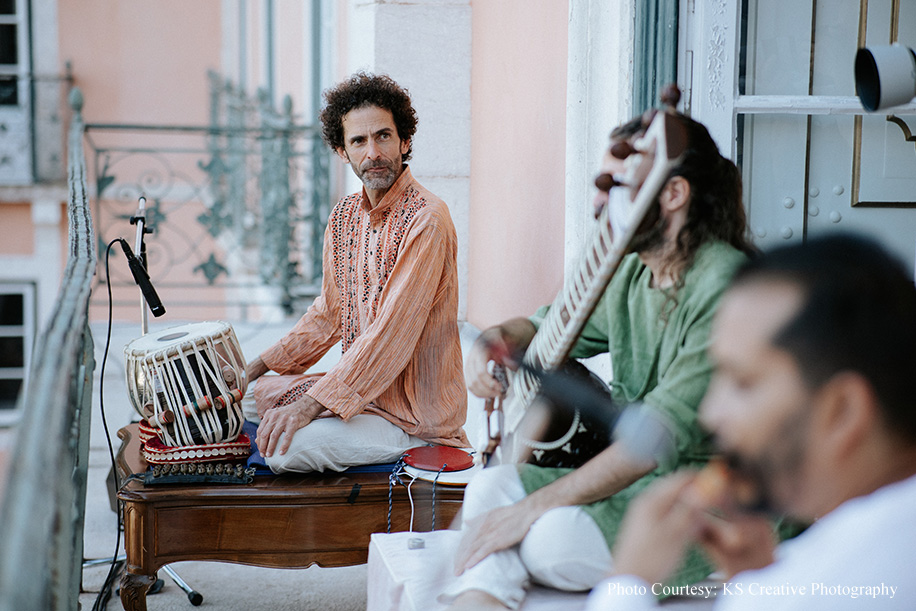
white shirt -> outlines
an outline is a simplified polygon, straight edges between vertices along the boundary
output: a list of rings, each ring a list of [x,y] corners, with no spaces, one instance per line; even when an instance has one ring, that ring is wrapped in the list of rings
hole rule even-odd
[[[715,611],[742,611],[779,609],[783,611],[840,611],[848,609],[916,609],[916,475],[884,487],[868,495],[849,500],[821,519],[799,536],[782,544],[778,549],[776,561],[764,569],[740,573],[723,585],[716,596]],[[632,576],[616,576],[604,581],[593,589],[589,598],[588,611],[622,610],[631,611],[656,608],[660,584],[652,585]],[[703,596],[707,593],[696,585],[694,596]]]

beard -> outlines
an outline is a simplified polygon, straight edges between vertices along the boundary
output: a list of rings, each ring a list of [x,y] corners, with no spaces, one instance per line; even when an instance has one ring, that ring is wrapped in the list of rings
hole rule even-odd
[[[737,506],[746,511],[777,515],[789,514],[792,501],[799,497],[797,487],[802,485],[802,470],[805,462],[807,441],[810,418],[808,411],[804,405],[796,414],[788,418],[779,428],[764,451],[754,457],[727,449],[721,451],[734,483],[732,490]],[[714,437],[713,442],[715,447],[722,448],[721,439]],[[796,487],[787,490],[787,486]]]
[[[354,172],[367,189],[382,190],[390,188],[398,178],[401,164],[400,159],[396,161],[389,161],[381,160],[372,162],[368,162],[358,169],[354,165]],[[386,172],[369,172],[370,169],[384,168]]]
[[[669,225],[669,220],[661,215],[657,200],[641,223],[630,244],[629,248],[631,252],[640,253],[648,253],[662,249],[666,245],[667,241],[665,234]]]

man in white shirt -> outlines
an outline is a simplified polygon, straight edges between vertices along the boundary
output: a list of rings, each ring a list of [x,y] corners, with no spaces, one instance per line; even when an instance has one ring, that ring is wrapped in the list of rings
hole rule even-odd
[[[728,469],[678,474],[654,486],[632,504],[613,549],[614,567],[611,577],[594,588],[589,600],[589,610],[653,608],[659,595],[679,594],[663,584],[689,544],[700,544],[727,578],[716,598],[715,609],[835,610],[861,608],[916,609],[916,386],[916,290],[901,266],[870,241],[839,235],[776,250],[743,267],[723,299],[714,324],[710,354],[715,370],[700,412],[701,421],[712,433]],[[767,515],[780,514],[814,523],[804,533],[777,548]],[[693,595],[708,593],[695,585]]]

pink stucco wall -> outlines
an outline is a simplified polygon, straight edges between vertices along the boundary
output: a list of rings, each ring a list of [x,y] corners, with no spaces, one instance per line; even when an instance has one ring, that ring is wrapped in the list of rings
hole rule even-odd
[[[180,0],[158,0],[154,2],[113,2],[109,0],[59,0],[60,55],[62,62],[71,61],[77,85],[82,89],[86,100],[84,115],[87,122],[99,121],[124,123],[205,124],[208,118],[206,70],[220,68],[221,2],[187,2]]]
[[[470,199],[468,321],[482,328],[516,315],[528,315],[539,305],[550,302],[562,284],[563,265],[566,79],[568,6],[566,1],[539,2],[535,11],[530,0],[489,1],[472,2],[472,141]]]
[[[34,251],[34,233],[30,213],[30,205],[26,203],[4,203],[0,207],[0,255],[32,255]]]
[[[161,0],[153,3],[100,0],[58,0],[60,62],[71,62],[75,85],[82,90],[85,101],[83,113],[86,123],[162,125],[206,125],[209,121],[209,83],[206,71],[221,69],[222,6],[220,2],[184,2],[180,0]],[[135,156],[127,159],[112,158],[112,171],[116,178],[130,183],[132,177],[148,173],[154,177],[147,196],[160,199],[165,210],[172,206],[173,193],[161,186],[169,181],[166,169],[155,162],[159,159]],[[200,146],[199,139],[184,135],[97,131],[89,134],[100,145],[167,147]],[[161,286],[157,287],[171,321],[205,319],[226,316],[223,306],[187,307],[173,305],[184,299],[179,290]],[[168,274],[170,282],[181,280],[173,269],[162,264],[163,244],[178,240],[173,224],[163,224],[147,241],[150,251],[150,274],[157,280]],[[115,320],[137,320],[139,294],[135,286],[114,287]],[[135,230],[125,222],[115,223],[95,217],[98,238],[106,242],[116,236],[124,237],[133,245]],[[136,210],[137,200],[110,188],[105,194],[104,208],[127,216]],[[171,170],[198,178],[197,158],[170,156]],[[96,319],[107,318],[107,297],[104,291],[94,292],[89,315]],[[126,269],[116,252],[111,276],[126,277]],[[222,302],[221,292],[212,301]],[[188,281],[201,281],[199,276]]]

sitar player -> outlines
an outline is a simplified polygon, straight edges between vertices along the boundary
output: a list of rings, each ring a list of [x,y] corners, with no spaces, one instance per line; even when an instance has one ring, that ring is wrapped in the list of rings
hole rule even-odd
[[[632,454],[615,442],[577,469],[507,464],[483,470],[467,487],[463,509],[464,538],[454,567],[459,576],[439,599],[455,608],[518,608],[531,581],[568,591],[588,591],[612,570],[611,551],[620,519],[631,499],[658,477],[682,466],[702,463],[708,456],[706,440],[697,423],[697,410],[712,373],[706,354],[713,313],[734,271],[753,250],[747,239],[740,175],[735,165],[721,155],[705,127],[682,114],[674,115],[686,130],[687,148],[658,195],[655,220],[636,237],[570,355],[576,359],[608,352],[613,369],[612,396],[617,404],[638,404],[667,425],[674,451],[668,456],[649,459]],[[530,318],[516,318],[485,330],[472,347],[464,365],[467,386],[478,397],[495,397],[504,390],[488,368],[489,361],[514,368],[513,355],[524,353],[547,309],[543,308]],[[684,583],[704,578],[710,567],[693,553],[685,559],[672,581]],[[603,175],[618,173],[621,161],[609,152],[601,169]],[[630,136],[633,122],[612,134],[612,142]],[[598,185],[610,187],[606,179]]]

